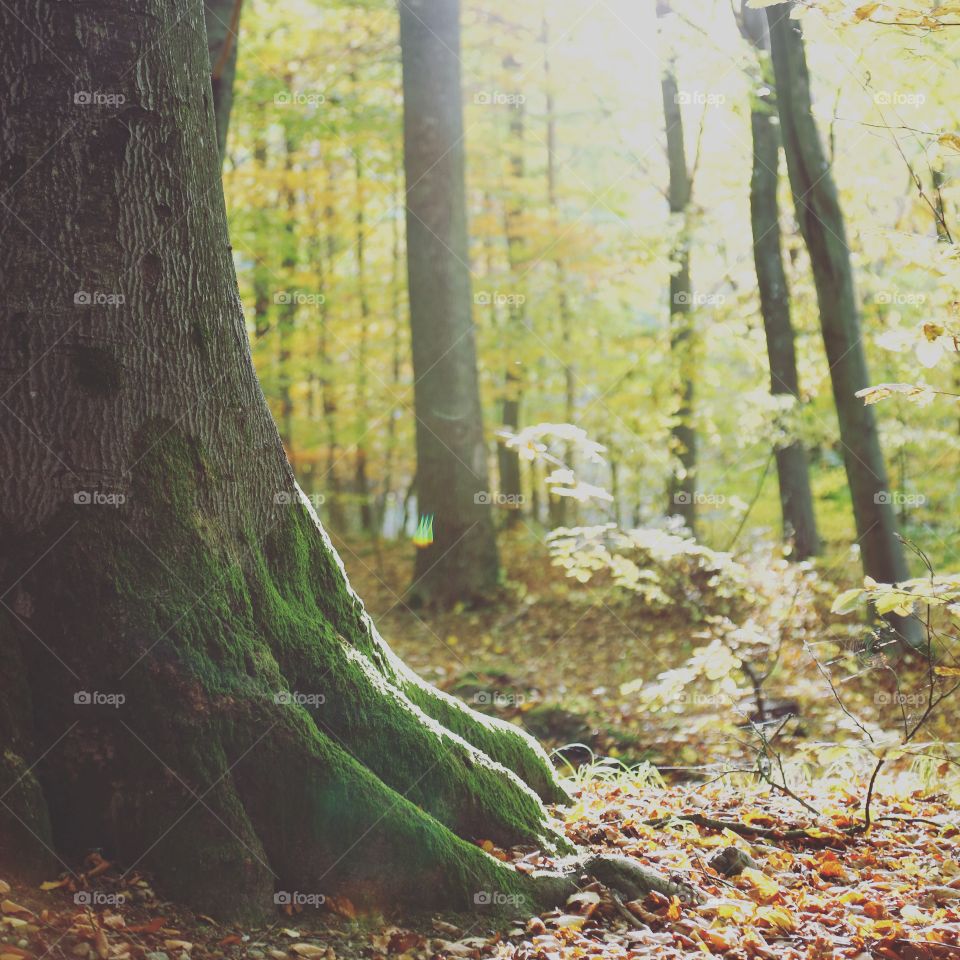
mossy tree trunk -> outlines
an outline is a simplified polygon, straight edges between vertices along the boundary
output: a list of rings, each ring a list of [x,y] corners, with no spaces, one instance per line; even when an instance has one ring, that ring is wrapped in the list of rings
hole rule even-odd
[[[106,0],[78,5],[14,0],[0,7],[0,45],[7,161],[1,172],[5,311],[0,332],[0,455],[7,466],[0,479],[0,861],[27,860],[44,871],[95,846],[128,867],[152,871],[163,893],[222,916],[260,916],[271,909],[274,890],[347,895],[359,905],[470,906],[480,890],[540,898],[552,880],[520,876],[470,841],[561,843],[542,806],[564,796],[541,749],[511,725],[485,719],[420,681],[385,646],[345,577],[340,561],[293,477],[252,367],[228,242],[201,0]]]
[[[790,396],[798,406],[800,397],[789,289],[783,262],[778,203],[780,138],[766,18],[762,10],[751,8],[743,2],[739,18],[740,30],[758,53],[760,91],[753,94],[751,103],[752,163],[750,202],[754,257],[770,372],[771,394]],[[806,452],[800,439],[793,438],[775,448],[784,538],[792,542],[791,559],[802,561],[818,553],[820,548],[813,505]]]
[[[879,582],[892,583],[907,579],[908,569],[902,545],[897,538],[896,524],[874,410],[856,397],[856,392],[870,385],[845,223],[834,178],[813,115],[809,75],[801,26],[792,16],[793,2],[766,7],[781,132],[797,218],[810,257],[845,464],[864,572]],[[892,619],[911,644],[921,643],[919,623],[914,617]]]
[[[418,508],[422,516],[432,516],[433,541],[417,551],[411,598],[429,605],[448,606],[456,602],[481,600],[496,588],[499,574],[478,383],[466,215],[465,154],[461,96],[459,0],[400,0],[400,21],[404,106],[404,157],[406,188],[407,254],[416,422]]]

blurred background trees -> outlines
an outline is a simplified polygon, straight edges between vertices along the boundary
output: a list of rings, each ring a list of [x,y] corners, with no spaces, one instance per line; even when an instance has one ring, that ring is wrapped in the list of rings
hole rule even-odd
[[[912,405],[903,394],[874,409],[890,478],[852,496],[830,371],[842,378],[848,449],[871,442],[855,376],[842,372],[821,338],[821,309],[833,303],[797,214],[775,138],[789,133],[778,120],[764,38],[741,28],[727,4],[640,4],[611,0],[583,15],[581,4],[465,3],[459,21],[466,193],[472,308],[488,480],[474,492],[504,536],[540,536],[544,527],[614,521],[626,526],[665,524],[668,512],[696,522],[698,538],[716,550],[785,532],[799,558],[816,552],[821,537],[828,565],[847,567],[877,534],[872,515],[884,517],[873,571],[900,575],[892,525],[923,545],[942,567],[956,560],[956,414],[948,404]],[[402,85],[397,8],[388,2],[245,2],[235,97],[224,172],[235,253],[258,370],[300,480],[335,537],[411,537],[430,505],[419,503],[406,247]],[[801,13],[811,85],[811,118],[830,174],[811,186],[822,192],[832,179],[852,279],[843,309],[862,326],[848,331],[874,382],[923,382],[954,392],[950,336],[955,249],[947,237],[955,205],[957,104],[934,79],[956,68],[948,32],[869,23],[870,10],[827,3]],[[506,445],[502,436],[540,423],[573,424],[606,448],[601,463],[580,458],[568,435],[540,436],[552,461]],[[560,497],[569,467],[580,481],[610,490],[613,502]],[[680,213],[667,136],[697,182]],[[764,261],[783,276],[758,286],[755,241],[776,233]],[[677,316],[697,351],[678,380]],[[681,425],[697,438],[695,471],[684,462],[678,440]],[[792,342],[771,353],[771,310]],[[761,303],[760,292],[782,284],[784,297]],[[805,210],[806,188],[793,176],[793,190]],[[683,399],[695,384],[696,405]]]

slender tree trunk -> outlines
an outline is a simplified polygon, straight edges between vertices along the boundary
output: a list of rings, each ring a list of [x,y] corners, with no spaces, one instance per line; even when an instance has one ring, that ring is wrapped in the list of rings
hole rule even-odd
[[[368,431],[368,410],[367,379],[369,326],[371,313],[366,278],[365,219],[362,158],[358,147],[354,152],[355,204],[355,246],[357,277],[357,289],[360,312],[360,334],[357,355],[355,429],[356,434],[355,465],[354,473],[356,492],[359,499],[360,521],[361,530],[365,533],[374,533],[374,524],[367,470],[366,436]]]
[[[768,92],[757,94],[751,104],[753,159],[750,192],[750,204],[755,263],[770,371],[772,395],[790,395],[799,406],[800,398],[789,292],[782,256],[778,198],[780,141],[772,68],[769,59],[769,40],[763,10],[748,7],[744,2],[739,20],[743,34],[755,47],[759,59],[762,87]],[[795,440],[776,448],[776,456],[784,538],[792,543],[791,559],[800,561],[819,553],[819,544],[806,453],[800,439]]]
[[[557,134],[556,107],[552,77],[549,22],[545,16],[542,23],[543,66],[546,104],[547,196],[555,242],[560,240],[560,216],[557,163]],[[575,418],[576,396],[576,376],[571,357],[573,319],[567,287],[568,282],[565,261],[558,255],[554,259],[558,309],[563,357],[564,403],[564,421],[573,425]],[[565,497],[549,496],[550,523],[555,527],[576,523],[577,503]],[[563,458],[569,470],[576,471],[576,458],[573,446],[568,444]]]
[[[145,0],[52,5],[13,0],[0,7],[0,65],[6,145],[15,158],[0,170],[3,292],[0,475],[0,844],[3,859],[40,850],[65,861],[94,847],[131,869],[149,869],[164,892],[221,917],[264,917],[273,912],[274,890],[346,895],[362,906],[472,906],[478,890],[556,901],[573,883],[527,878],[487,855],[471,841],[561,843],[540,802],[563,797],[545,755],[515,727],[476,714],[422,682],[390,653],[346,580],[342,565],[291,472],[252,366],[227,233],[200,0]],[[64,96],[63,76],[77,77],[80,88],[119,99],[105,107]]]
[[[224,162],[228,130],[233,101],[233,92],[238,52],[238,37],[241,11],[243,0],[205,0],[204,4],[206,32],[210,62],[210,68],[218,150],[221,166]]]
[[[524,135],[525,113],[523,101],[518,101],[511,115],[509,127],[510,155],[510,178],[505,223],[508,262],[514,286],[509,293],[516,299],[520,295],[519,284],[524,244],[522,221],[525,166],[524,159]],[[520,414],[524,382],[521,359],[511,359],[509,345],[523,345],[526,322],[526,301],[515,299],[510,302],[507,333],[508,347],[506,353],[508,357],[504,378],[504,397],[502,403],[502,425],[507,432],[516,433],[520,425]],[[520,507],[522,490],[519,453],[501,442],[498,446],[498,468],[501,494],[510,499],[507,503],[517,508],[506,510],[506,525],[513,526],[521,519]],[[509,54],[504,60],[504,67],[516,71],[520,64]]]
[[[476,359],[467,232],[459,48],[459,0],[400,0],[400,20],[403,69],[408,281],[411,317],[418,470],[419,513],[433,517],[433,543],[418,550],[410,598],[423,603],[440,605],[481,600],[498,585],[498,562],[491,508]]]
[[[790,19],[792,3],[782,3],[766,8],[781,129],[796,213],[810,258],[816,287],[822,331],[831,378],[864,573],[883,583],[903,581],[909,572],[898,536],[874,411],[854,395],[870,384],[863,345],[859,311],[844,221],[837,192],[812,111],[810,84],[800,23]],[[906,631],[911,642],[917,641],[919,624],[914,617],[898,625]]]
[[[696,497],[697,439],[693,422],[696,340],[695,321],[690,266],[688,209],[691,201],[692,181],[686,158],[682,117],[674,62],[671,55],[667,60],[661,80],[661,88],[665,126],[669,175],[668,196],[670,214],[680,223],[680,234],[672,252],[674,267],[669,280],[670,348],[674,366],[676,405],[674,410],[670,444],[674,459],[674,467],[668,486],[668,513],[680,516],[691,533],[696,534]],[[669,4],[658,0],[657,15],[662,18],[670,13]]]

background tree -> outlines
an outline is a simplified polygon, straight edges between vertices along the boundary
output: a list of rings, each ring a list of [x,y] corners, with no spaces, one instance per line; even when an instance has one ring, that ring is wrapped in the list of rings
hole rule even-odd
[[[855,395],[870,385],[845,225],[836,188],[812,113],[809,76],[800,24],[791,18],[792,2],[768,6],[767,13],[781,129],[797,217],[810,257],[843,449],[864,572],[879,582],[891,583],[907,579],[908,568],[897,534],[891,495],[873,410]],[[914,620],[898,621],[899,627],[912,642],[919,642],[919,624]]]
[[[788,396],[797,405],[801,403],[788,282],[783,265],[778,194],[780,138],[766,18],[762,10],[749,7],[744,2],[739,15],[740,30],[757,52],[759,70],[758,89],[752,93],[750,114],[753,158],[750,186],[750,206],[754,256],[770,371],[771,393],[776,396]],[[819,539],[816,526],[806,452],[801,441],[793,437],[775,447],[784,537],[793,543],[792,557],[802,561],[819,552]]]
[[[668,165],[668,203],[676,234],[669,281],[670,351],[674,369],[674,401],[671,446],[674,462],[668,487],[668,514],[680,515],[691,532],[696,533],[697,440],[694,422],[694,386],[696,375],[696,324],[690,268],[690,208],[692,192],[692,175],[687,163],[680,93],[673,54],[667,53],[661,76],[661,85]],[[667,0],[657,0],[657,17],[663,19],[670,15],[671,9]]]
[[[408,287],[410,304],[416,418],[418,510],[433,519],[433,543],[418,550],[411,595],[425,603],[443,605],[482,598],[498,584],[498,562],[490,504],[490,490],[477,376],[467,233],[464,170],[464,138],[460,89],[459,0],[403,0],[400,5],[400,32],[403,63],[404,157],[406,184]]]
[[[233,102],[233,92],[238,52],[238,41],[243,0],[204,0],[205,24],[211,68],[211,78],[218,150],[222,164],[225,155],[228,129]]]

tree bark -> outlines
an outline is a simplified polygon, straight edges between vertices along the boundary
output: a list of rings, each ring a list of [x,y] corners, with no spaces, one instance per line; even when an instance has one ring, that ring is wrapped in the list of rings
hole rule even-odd
[[[775,83],[769,58],[769,39],[763,10],[748,7],[744,2],[740,15],[741,32],[757,51],[761,85],[766,91],[754,95],[751,106],[753,158],[750,191],[750,205],[755,264],[770,372],[772,395],[790,395],[799,406],[800,396],[788,284],[783,264],[778,200],[780,137],[776,119]],[[816,525],[806,452],[799,438],[776,448],[776,456],[784,539],[792,543],[791,559],[800,561],[817,554],[820,547]]]
[[[412,334],[419,512],[433,518],[433,542],[418,550],[410,599],[430,605],[447,606],[457,602],[480,602],[497,587],[499,570],[492,515],[477,371],[467,233],[459,46],[459,0],[400,0],[400,28],[403,72],[408,280]]]
[[[0,335],[0,456],[7,467],[0,478],[0,857],[44,851],[64,862],[94,846],[130,868],[148,869],[166,894],[222,917],[264,917],[275,890],[345,895],[361,906],[472,906],[477,891],[503,890],[525,901],[561,895],[561,879],[524,877],[485,854],[471,839],[563,845],[541,803],[564,798],[543,751],[515,727],[480,716],[416,678],[386,647],[346,579],[341,563],[294,478],[252,367],[227,232],[200,0],[102,0],[80,5],[16,0],[0,6],[0,62],[7,161],[0,172],[4,312]],[[79,99],[64,96],[63,76],[77,77]]]
[[[907,579],[908,570],[902,546],[899,542],[874,411],[854,395],[869,384],[858,306],[844,221],[837,192],[812,111],[810,84],[800,23],[791,19],[792,2],[766,7],[781,129],[796,214],[811,261],[819,308],[821,326],[830,372],[864,573],[880,582],[891,583]],[[914,617],[896,624],[911,643],[919,641],[919,624]]]
[[[668,486],[668,514],[679,515],[692,534],[696,534],[696,496],[697,438],[693,422],[696,336],[690,264],[688,211],[692,194],[692,178],[687,164],[679,92],[672,56],[667,61],[661,80],[661,88],[665,126],[669,175],[668,198],[670,214],[680,223],[680,234],[672,252],[674,267],[669,280],[670,350],[674,365],[676,403],[671,431],[671,448],[675,464]],[[669,3],[658,0],[657,15],[662,18],[670,13]]]

